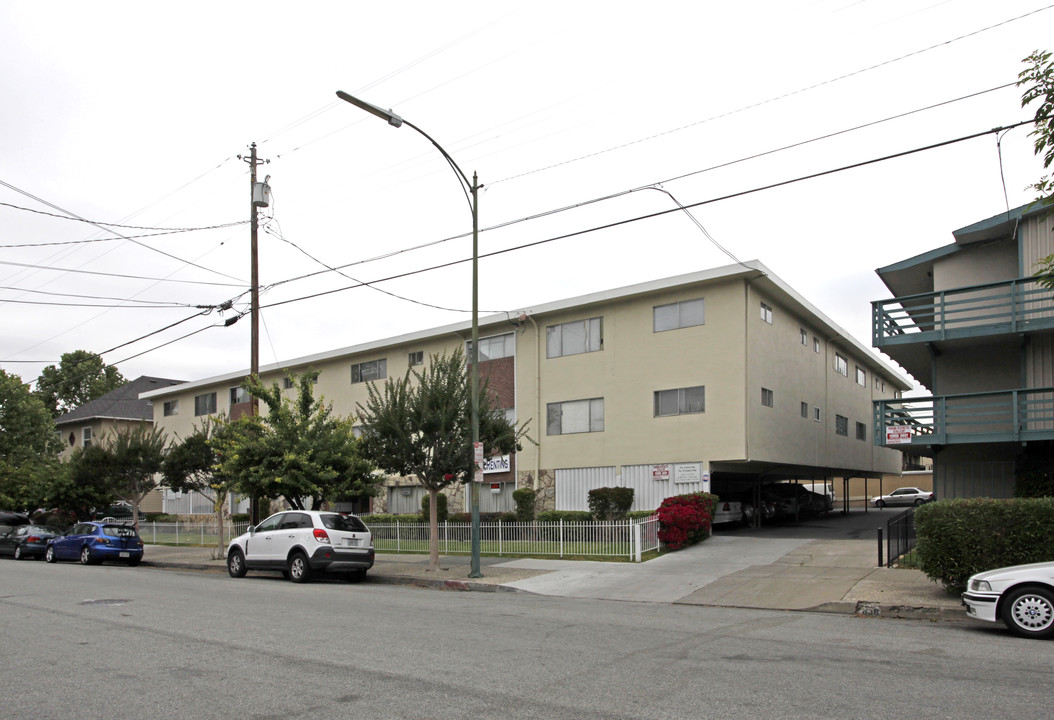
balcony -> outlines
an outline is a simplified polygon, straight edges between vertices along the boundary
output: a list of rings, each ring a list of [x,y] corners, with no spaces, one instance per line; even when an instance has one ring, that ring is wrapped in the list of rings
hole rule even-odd
[[[879,446],[905,449],[909,446],[925,446],[997,442],[1018,442],[1054,439],[1054,387],[1032,389],[875,401],[874,406],[874,443]]]
[[[897,346],[1031,331],[1054,328],[1054,291],[1040,285],[1034,277],[913,295],[873,302],[873,317],[872,338],[874,347],[888,349]]]

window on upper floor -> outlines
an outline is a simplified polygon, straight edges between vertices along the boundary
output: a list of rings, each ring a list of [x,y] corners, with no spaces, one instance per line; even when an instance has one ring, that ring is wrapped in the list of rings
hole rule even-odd
[[[238,386],[240,387],[233,387],[229,389],[229,401],[232,406],[237,404],[250,402],[250,396],[248,392],[245,388]]]
[[[774,393],[771,389],[763,388],[761,390],[761,405],[768,407],[774,407]]]
[[[386,357],[380,359],[354,364],[351,367],[351,383],[356,383],[372,381],[386,378]]]
[[[874,375],[874,388],[881,392],[885,392],[885,383],[883,379],[876,375]]]
[[[514,334],[508,333],[479,339],[478,357],[480,362],[499,359],[513,356],[515,352]],[[466,344],[466,352],[467,362],[471,363],[472,344],[469,340]]]
[[[589,319],[569,322],[546,327],[547,358],[553,358],[599,351],[603,348],[602,317],[595,317]]]
[[[93,441],[93,434],[91,426],[82,428],[82,447],[87,448],[91,446]]]
[[[807,419],[809,418],[809,407],[807,402],[801,402],[801,406],[800,409],[802,418]]]
[[[855,366],[855,372],[856,380],[857,384],[865,388],[867,384],[866,377],[866,373],[865,369],[859,366]]]
[[[834,370],[839,374],[848,377],[848,363],[846,358],[840,354],[836,354],[834,361]]]
[[[866,427],[865,423],[857,422],[856,425],[856,439],[863,441],[866,441],[867,437]]]
[[[217,396],[216,391],[195,396],[195,416],[207,415],[216,413],[217,407]]]
[[[705,386],[695,386],[691,387],[658,391],[654,392],[654,413],[655,417],[700,413],[705,412]]]
[[[815,353],[819,354],[821,351],[821,344],[819,338],[813,337],[813,348]]]
[[[604,428],[604,398],[594,398],[592,399],[560,402],[547,404],[547,435],[558,435],[593,432],[602,432]]]
[[[653,332],[659,332],[705,324],[705,308],[703,298],[695,299],[653,307]]]
[[[800,340],[802,345],[808,347],[808,337],[809,339],[808,333],[803,327],[800,331]]]
[[[769,324],[773,324],[773,311],[771,307],[766,304],[763,301],[760,305],[760,319]]]
[[[821,422],[821,410],[817,405],[813,410],[813,418],[815,422]]]
[[[412,367],[424,364],[423,363],[424,354],[422,350],[408,353],[408,365]]]
[[[848,436],[848,418],[840,415],[836,415],[835,430],[837,435]]]
[[[165,401],[163,405],[163,414],[165,417],[178,415],[179,405],[178,399],[175,400]]]

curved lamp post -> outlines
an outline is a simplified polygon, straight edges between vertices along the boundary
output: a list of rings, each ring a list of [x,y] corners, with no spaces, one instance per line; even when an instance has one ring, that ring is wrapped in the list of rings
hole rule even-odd
[[[406,124],[424,137],[439,151],[454,171],[469,203],[472,216],[472,323],[470,361],[471,365],[471,426],[474,458],[478,457],[479,439],[478,317],[478,181],[475,172],[471,181],[444,148],[420,128],[391,111],[383,109],[338,90],[338,98],[386,121],[396,129]],[[471,568],[468,578],[481,578],[480,560],[479,483],[475,481],[479,471],[478,464],[471,482]]]

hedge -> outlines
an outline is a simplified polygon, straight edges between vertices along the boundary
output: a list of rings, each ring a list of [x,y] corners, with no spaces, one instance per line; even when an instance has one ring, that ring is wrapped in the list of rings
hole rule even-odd
[[[915,521],[917,541],[916,554],[919,568],[930,578],[941,583],[949,590],[959,592],[964,590],[969,577],[976,573],[1002,567],[1054,560],[1054,498],[1006,499],[951,499],[923,505],[915,511]]]
[[[594,489],[588,491],[588,506],[593,517],[598,520],[621,520],[625,518],[633,503],[635,489],[626,487],[603,487]]]

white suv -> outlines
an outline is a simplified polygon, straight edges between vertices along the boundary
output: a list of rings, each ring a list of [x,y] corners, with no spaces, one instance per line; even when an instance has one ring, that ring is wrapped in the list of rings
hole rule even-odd
[[[307,582],[314,573],[349,573],[353,579],[362,579],[374,563],[375,553],[372,535],[366,525],[357,516],[333,512],[291,510],[275,514],[231,541],[227,553],[227,568],[231,577],[242,578],[248,570],[279,570],[293,582]]]

